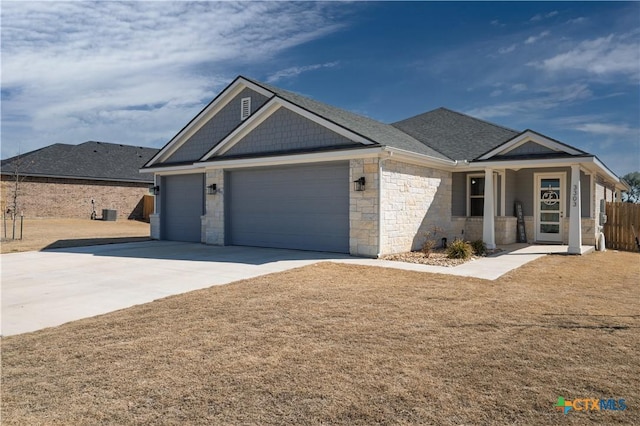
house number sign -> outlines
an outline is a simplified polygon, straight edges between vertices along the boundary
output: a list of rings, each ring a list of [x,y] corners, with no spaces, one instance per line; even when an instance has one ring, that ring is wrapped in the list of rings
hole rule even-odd
[[[575,207],[577,206],[578,194],[578,185],[576,184],[575,183],[572,187],[572,206]]]

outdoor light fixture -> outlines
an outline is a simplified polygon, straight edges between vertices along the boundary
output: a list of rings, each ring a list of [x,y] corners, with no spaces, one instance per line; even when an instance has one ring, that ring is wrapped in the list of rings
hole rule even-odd
[[[207,188],[207,194],[212,195],[216,194],[217,192],[217,186],[214,182],[214,184],[208,185]]]
[[[149,187],[149,193],[152,195],[158,195],[160,192],[160,188],[158,185],[154,186],[153,185]]]
[[[365,189],[365,177],[360,177],[360,178],[354,181],[354,190],[357,191],[364,191]]]

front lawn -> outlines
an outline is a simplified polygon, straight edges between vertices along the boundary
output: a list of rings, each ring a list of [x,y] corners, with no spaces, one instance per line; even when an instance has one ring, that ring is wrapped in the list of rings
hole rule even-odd
[[[582,256],[548,255],[494,281],[361,266],[325,263],[167,298],[159,301],[33,333],[2,338],[2,424],[378,424],[640,424],[640,318],[640,255],[610,251]],[[586,398],[626,399],[626,411],[557,411],[554,406],[560,395],[567,400]]]

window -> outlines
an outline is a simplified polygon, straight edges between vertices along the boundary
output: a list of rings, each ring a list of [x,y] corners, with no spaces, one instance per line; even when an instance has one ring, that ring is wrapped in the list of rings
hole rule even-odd
[[[483,176],[477,175],[468,175],[468,205],[467,212],[469,216],[483,216],[484,212],[484,201],[485,179]]]
[[[246,119],[250,116],[251,112],[251,99],[252,98],[248,97],[246,98],[242,98],[241,101],[241,120],[245,120]]]

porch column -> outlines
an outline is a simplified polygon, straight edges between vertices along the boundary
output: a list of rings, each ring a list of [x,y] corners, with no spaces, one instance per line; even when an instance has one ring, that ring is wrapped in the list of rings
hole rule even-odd
[[[568,251],[569,254],[581,254],[582,237],[581,234],[581,199],[580,176],[580,169],[579,165],[575,164],[571,166],[570,204],[569,242]]]
[[[494,218],[495,214],[494,209],[493,174],[493,170],[488,167],[485,171],[484,204],[483,217],[483,240],[488,249],[495,249],[495,231]]]

